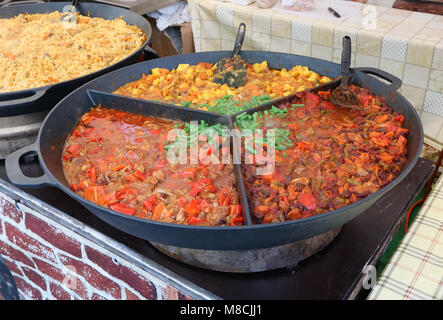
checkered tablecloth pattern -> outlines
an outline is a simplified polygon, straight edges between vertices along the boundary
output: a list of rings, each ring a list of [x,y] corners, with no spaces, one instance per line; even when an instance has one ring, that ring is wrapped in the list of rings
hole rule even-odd
[[[367,298],[372,300],[379,299],[410,299],[427,300],[434,299],[443,300],[443,174],[439,179],[423,205],[402,241],[399,247],[382,273],[375,286]]]

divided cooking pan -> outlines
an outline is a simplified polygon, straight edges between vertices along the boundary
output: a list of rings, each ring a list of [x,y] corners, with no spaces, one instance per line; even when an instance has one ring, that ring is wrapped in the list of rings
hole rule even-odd
[[[402,83],[399,79],[381,70],[370,68],[353,68],[351,83],[362,87],[369,88],[373,94],[384,97],[387,104],[405,117],[404,126],[409,130],[407,147],[408,151],[406,164],[399,176],[381,190],[353,204],[316,216],[280,223],[254,225],[251,220],[247,198],[241,175],[241,164],[233,167],[237,178],[237,186],[243,209],[245,225],[232,227],[180,225],[148,220],[125,215],[95,204],[79,196],[71,190],[64,176],[61,159],[64,143],[82,115],[98,104],[102,106],[155,117],[161,117],[185,121],[194,120],[204,120],[210,123],[220,123],[230,127],[235,126],[235,115],[228,116],[161,103],[120,96],[110,93],[126,83],[138,79],[153,68],[158,67],[172,69],[181,63],[196,64],[200,62],[213,63],[220,59],[229,55],[229,51],[198,53],[157,59],[135,64],[107,74],[88,83],[79,88],[60,101],[47,116],[40,129],[36,143],[12,153],[6,160],[7,174],[12,183],[24,187],[38,187],[49,185],[57,187],[73,198],[102,220],[127,233],[159,244],[186,248],[208,250],[249,250],[279,246],[310,238],[339,228],[366,210],[407,175],[416,163],[423,144],[423,129],[418,115],[412,105],[400,94],[396,91]],[[322,60],[295,55],[255,51],[245,51],[240,54],[249,63],[267,61],[270,68],[291,68],[296,65],[303,65],[320,74],[335,78],[340,75],[340,65]],[[19,161],[22,156],[36,154],[44,172],[43,176],[36,178],[25,177],[20,168]],[[309,90],[329,89],[337,86],[338,80]],[[250,113],[268,108],[276,101],[247,110]],[[387,84],[367,74],[372,74],[387,80]],[[278,99],[283,101],[291,97]]]
[[[108,5],[96,3],[84,3],[80,2],[76,8],[83,15],[89,15],[92,17],[100,17],[104,19],[112,19],[122,17],[128,24],[137,26],[145,33],[146,39],[143,45],[130,55],[116,63],[105,68],[83,76],[73,79],[38,88],[34,88],[12,92],[0,93],[0,117],[11,116],[36,112],[50,109],[66,95],[85,83],[110,71],[138,62],[145,48],[152,50],[147,45],[150,40],[152,30],[148,21],[140,15],[125,9]],[[0,19],[4,19],[11,18],[20,14],[25,14],[48,13],[56,11],[62,12],[64,7],[71,4],[71,2],[49,2],[47,3],[32,3],[9,6],[0,8]]]

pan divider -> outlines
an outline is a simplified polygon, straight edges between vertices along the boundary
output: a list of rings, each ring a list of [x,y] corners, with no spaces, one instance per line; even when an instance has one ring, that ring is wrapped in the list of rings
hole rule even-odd
[[[219,123],[229,127],[229,118],[228,116],[200,110],[188,108],[160,102],[134,98],[101,91],[88,89],[87,93],[92,102],[96,105],[101,105],[104,107],[112,108],[122,110],[154,117],[159,117],[184,121],[198,120],[199,121],[203,120],[210,124]]]
[[[246,112],[246,113],[250,114],[261,111],[265,110],[275,105],[278,105],[284,103],[293,99],[299,94],[306,92],[316,92],[324,90],[334,89],[336,87],[340,84],[340,80],[335,79],[335,80],[322,84],[317,86],[293,93],[289,95],[264,103],[248,109],[243,110],[230,116],[234,119],[239,115]]]

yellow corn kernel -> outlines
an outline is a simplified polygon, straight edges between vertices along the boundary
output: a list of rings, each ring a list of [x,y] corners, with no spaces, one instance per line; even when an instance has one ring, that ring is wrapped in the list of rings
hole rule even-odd
[[[302,91],[306,89],[307,88],[303,85],[299,87],[298,86],[297,91]]]
[[[154,80],[152,84],[153,84],[153,86],[157,87],[159,85],[160,81],[160,79],[158,78]]]

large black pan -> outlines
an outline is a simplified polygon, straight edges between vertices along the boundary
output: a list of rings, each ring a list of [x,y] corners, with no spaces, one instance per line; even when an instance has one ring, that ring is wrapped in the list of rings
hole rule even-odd
[[[15,152],[6,159],[6,168],[8,177],[14,184],[25,187],[56,186],[78,201],[102,220],[123,231],[135,236],[158,243],[187,248],[213,250],[242,250],[272,247],[289,243],[308,238],[334,229],[348,222],[363,212],[405,177],[416,163],[423,144],[423,131],[419,117],[412,105],[400,94],[396,91],[401,83],[399,79],[377,69],[354,69],[351,83],[371,89],[374,94],[385,97],[387,104],[405,116],[405,127],[409,129],[408,144],[408,155],[406,165],[400,175],[386,187],[362,200],[350,205],[324,214],[289,222],[264,225],[252,225],[243,185],[240,188],[247,225],[236,227],[210,227],[178,225],[146,220],[125,215],[97,205],[80,197],[70,189],[63,173],[61,160],[63,147],[66,139],[82,115],[98,102],[104,106],[147,115],[160,116],[185,120],[194,119],[204,119],[210,122],[220,121],[226,124],[234,123],[233,117],[224,116],[151,102],[117,96],[107,93],[94,92],[94,90],[110,91],[129,81],[134,80],[155,67],[174,68],[180,63],[214,62],[229,55],[228,51],[224,52],[209,52],[156,59],[130,66],[110,73],[92,81],[78,89],[62,100],[48,115],[41,127],[36,143]],[[285,54],[253,51],[245,51],[240,54],[247,62],[260,62],[267,59],[269,66],[290,68],[295,65],[304,65],[315,71],[336,78],[340,73],[340,65],[317,59]],[[19,160],[22,156],[36,153],[45,174],[37,178],[30,178],[23,175],[19,165]],[[387,85],[366,73],[374,74],[388,80],[391,84]],[[237,173],[239,185],[241,180]],[[237,165],[236,173],[240,170]]]
[[[146,40],[142,46],[129,56],[118,62],[108,67],[75,79],[73,79],[42,87],[4,93],[0,93],[0,117],[10,116],[41,111],[50,109],[66,95],[85,83],[110,71],[138,62],[143,51],[150,39],[152,32],[149,22],[141,16],[125,9],[113,6],[95,3],[80,3],[76,7],[81,14],[108,19],[112,19],[122,17],[128,24],[137,26],[145,32]],[[20,14],[47,13],[57,11],[62,12],[64,7],[71,4],[71,2],[50,2],[48,3],[39,3],[23,4],[0,8],[0,18],[10,18]]]

